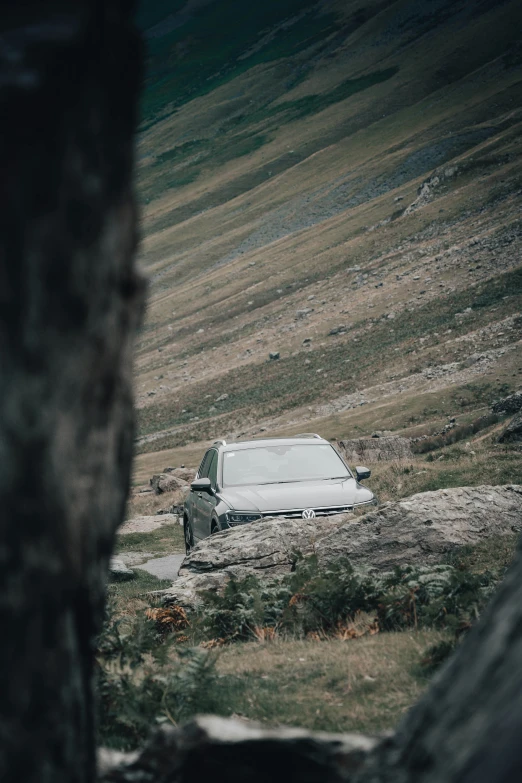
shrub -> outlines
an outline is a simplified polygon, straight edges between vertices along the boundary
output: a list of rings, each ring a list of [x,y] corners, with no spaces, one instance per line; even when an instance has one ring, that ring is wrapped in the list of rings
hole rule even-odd
[[[500,578],[500,573],[487,571],[478,574],[447,564],[424,567],[400,567],[390,573],[376,574],[354,569],[348,560],[342,559],[322,571],[313,556],[299,562],[295,572],[284,578],[282,582],[262,585],[254,576],[229,582],[223,594],[207,593],[194,625],[204,636],[229,641],[259,638],[259,630],[269,628],[299,636],[314,634],[321,636],[338,634],[340,629],[351,625],[361,613],[373,617],[381,630],[388,631],[419,627],[458,630],[469,625],[479,614]],[[369,621],[368,626],[375,629],[375,624]]]
[[[415,453],[422,454],[430,452],[458,442],[468,438],[493,425],[500,421],[500,416],[495,413],[490,413],[482,416],[470,423],[456,426],[449,430],[445,433],[429,437],[412,444],[412,449]]]
[[[423,674],[430,675],[439,669],[441,665],[445,663],[455,650],[458,643],[457,637],[455,637],[449,640],[445,640],[437,644],[431,646],[426,649],[420,661],[420,666]]]
[[[173,634],[167,636],[158,630],[157,621],[144,616],[122,620],[115,620],[109,605],[105,626],[98,640],[96,655],[96,688],[98,700],[98,744],[126,750],[139,746],[155,726],[166,721],[175,722],[186,719],[197,712],[213,710],[216,657],[202,648],[190,648],[175,652],[172,645],[179,639]]]

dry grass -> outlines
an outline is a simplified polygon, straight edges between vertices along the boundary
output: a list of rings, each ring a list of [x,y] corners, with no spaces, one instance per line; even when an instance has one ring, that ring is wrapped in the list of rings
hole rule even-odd
[[[239,644],[223,648],[218,659],[218,669],[222,677],[222,712],[239,714],[274,725],[290,724],[318,730],[339,731],[380,731],[392,729],[426,686],[426,680],[419,675],[418,664],[425,648],[446,638],[444,634],[437,632],[391,633],[360,638],[348,641],[329,640],[320,642],[308,641],[277,640],[262,644],[257,643]]]
[[[127,506],[126,519],[131,519],[138,516],[150,516],[154,515],[159,511],[169,508],[173,505],[178,505],[183,503],[183,495],[181,491],[174,491],[157,495],[154,493],[141,493],[135,490],[129,498]],[[143,479],[147,475],[149,478],[159,470],[153,468],[149,471],[143,468]],[[140,487],[144,484],[142,480]]]
[[[425,457],[415,459],[406,463],[377,463],[372,466],[372,477],[368,483],[375,492],[381,502],[400,499],[419,492],[436,490],[450,487],[505,484],[511,483],[522,484],[522,459],[518,448],[500,446],[477,439],[464,444],[447,447],[436,451]]]
[[[184,553],[184,545],[183,528],[177,524],[169,524],[156,529],[150,532],[128,533],[118,536],[116,546],[116,553],[121,552],[146,552],[159,557],[165,555]]]

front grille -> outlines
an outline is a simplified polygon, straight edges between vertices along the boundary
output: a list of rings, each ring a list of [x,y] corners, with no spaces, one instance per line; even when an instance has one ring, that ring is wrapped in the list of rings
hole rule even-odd
[[[342,506],[338,507],[330,507],[314,508],[315,515],[318,517],[333,515],[345,512],[349,512],[353,511],[353,506]],[[296,518],[302,518],[302,514],[305,509],[294,509],[282,511],[281,510],[263,513],[263,518],[273,517]]]

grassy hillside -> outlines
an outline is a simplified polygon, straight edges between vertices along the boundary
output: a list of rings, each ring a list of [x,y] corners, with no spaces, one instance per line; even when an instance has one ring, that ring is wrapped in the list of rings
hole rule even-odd
[[[522,10],[515,0],[456,3],[445,1],[269,0],[255,9],[233,0],[154,1],[143,4],[138,19],[147,40],[148,66],[138,150],[138,193],[143,212],[141,262],[150,278],[150,306],[136,346],[136,382],[139,429],[137,470],[163,467],[165,449],[187,464],[197,462],[206,441],[215,437],[314,430],[331,437],[370,433],[372,429],[433,431],[450,416],[471,417],[496,397],[521,386],[520,344],[522,287],[521,164],[522,50],[519,40]],[[279,351],[279,361],[268,361],[269,351]]]

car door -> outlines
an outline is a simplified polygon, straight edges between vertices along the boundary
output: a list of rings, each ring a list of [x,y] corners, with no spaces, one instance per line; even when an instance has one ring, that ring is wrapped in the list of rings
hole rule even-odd
[[[195,492],[194,494],[192,523],[194,538],[199,540],[210,535],[210,522],[213,504],[208,501],[214,498],[206,492]],[[198,473],[198,478],[209,478],[209,473],[213,462],[215,461],[217,466],[217,453],[215,449],[210,449],[205,456]]]
[[[199,511],[198,507],[199,493],[190,490],[187,500],[188,512],[192,528],[193,537],[200,537],[196,532],[197,523],[197,519]],[[210,464],[210,461],[212,457],[212,450],[208,450],[205,454],[203,458],[195,478],[201,478],[206,476],[206,472]]]
[[[201,537],[206,537],[210,535],[212,531],[212,513],[218,501],[215,494],[203,493],[201,493],[201,497],[198,499],[200,514],[199,518],[201,526]],[[214,493],[216,492],[217,488],[218,453],[214,451],[213,455],[208,468],[208,476]]]

